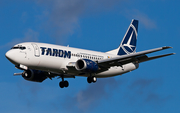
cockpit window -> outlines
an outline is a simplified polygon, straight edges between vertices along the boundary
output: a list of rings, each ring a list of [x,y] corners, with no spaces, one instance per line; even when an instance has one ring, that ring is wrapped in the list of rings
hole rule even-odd
[[[16,46],[11,48],[12,49],[19,49],[23,50],[27,48],[23,46]]]
[[[19,47],[13,47],[10,49],[19,49]]]

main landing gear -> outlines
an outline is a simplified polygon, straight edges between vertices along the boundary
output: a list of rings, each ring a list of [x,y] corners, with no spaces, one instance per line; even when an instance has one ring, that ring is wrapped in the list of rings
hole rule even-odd
[[[59,87],[62,88],[70,86],[69,85],[69,83],[66,79],[64,82],[64,76],[61,76],[62,80],[63,81],[59,82]],[[87,82],[90,83],[95,83],[97,80],[98,79],[94,76],[92,76],[91,73],[89,77],[87,77]]]
[[[93,83],[91,82],[95,83],[97,80],[97,79],[94,75],[93,77],[90,73],[90,75],[87,79],[88,84],[89,83]]]
[[[69,86],[69,82],[68,81],[64,81],[64,77],[61,77],[62,79],[61,83],[60,81],[59,84],[60,88],[68,87]]]
[[[67,81],[63,81],[59,82],[60,89],[61,88],[68,87],[69,86],[69,82]]]

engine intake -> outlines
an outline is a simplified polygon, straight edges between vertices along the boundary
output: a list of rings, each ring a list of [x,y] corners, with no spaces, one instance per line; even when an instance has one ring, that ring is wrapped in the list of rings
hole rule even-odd
[[[30,70],[25,70],[22,75],[22,76],[25,80],[37,82],[41,82],[45,80],[47,77],[44,73],[43,71],[35,70],[28,69]]]
[[[98,64],[95,62],[91,60],[87,59],[79,59],[75,64],[75,68],[79,71],[89,72],[93,72],[93,73],[97,71],[98,69]]]

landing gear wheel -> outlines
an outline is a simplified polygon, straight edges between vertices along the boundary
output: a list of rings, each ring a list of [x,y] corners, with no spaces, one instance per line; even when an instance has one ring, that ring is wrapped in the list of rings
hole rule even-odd
[[[60,89],[61,88],[68,87],[69,86],[69,82],[67,81],[63,81],[59,82]]]
[[[88,84],[89,83],[93,83],[91,82],[95,83],[97,80],[98,79],[94,76],[91,77],[90,75],[87,79]]]
[[[68,81],[64,81],[64,87],[68,87],[69,85]]]
[[[94,83],[98,80],[97,79],[94,75],[92,78],[92,82]]]
[[[91,83],[92,81],[92,77],[88,77],[87,80],[88,83]]]
[[[62,81],[60,82],[59,83],[60,88],[64,88],[64,82]]]

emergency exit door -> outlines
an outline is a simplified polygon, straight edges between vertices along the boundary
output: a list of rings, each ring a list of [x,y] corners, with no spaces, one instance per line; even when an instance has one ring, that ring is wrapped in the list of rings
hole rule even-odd
[[[34,54],[36,57],[40,57],[40,51],[37,45],[38,44],[32,43],[32,45],[34,49]]]

